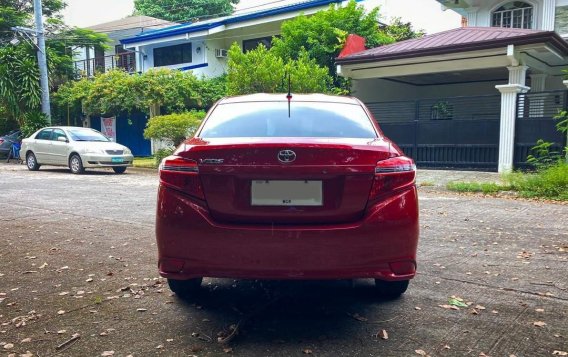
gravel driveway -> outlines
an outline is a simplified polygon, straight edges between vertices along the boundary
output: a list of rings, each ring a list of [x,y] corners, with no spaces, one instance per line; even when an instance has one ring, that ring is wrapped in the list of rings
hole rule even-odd
[[[118,176],[108,171],[89,171],[86,175],[75,176],[62,169],[42,167],[39,172],[28,172],[23,165],[0,165],[0,201],[4,207],[0,227],[0,356],[129,356],[163,355],[168,356],[301,356],[305,355],[328,356],[565,356],[568,349],[568,206],[520,200],[458,195],[427,187],[420,187],[421,217],[421,240],[419,248],[419,273],[404,296],[395,301],[381,301],[374,296],[371,281],[341,282],[265,282],[206,279],[202,294],[193,301],[184,302],[173,296],[157,273],[153,224],[157,178],[154,172],[132,170]],[[462,300],[468,307],[454,307],[450,302],[459,305]],[[433,173],[428,180],[437,180]]]

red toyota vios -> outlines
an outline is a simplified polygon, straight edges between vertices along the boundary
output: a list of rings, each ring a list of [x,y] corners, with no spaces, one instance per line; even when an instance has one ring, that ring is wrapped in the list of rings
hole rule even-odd
[[[418,204],[415,182],[416,169],[413,161],[403,155],[400,149],[383,135],[368,109],[356,98],[322,95],[256,94],[223,99],[212,108],[193,138],[189,139],[161,163],[156,226],[160,274],[167,279],[172,290],[181,297],[191,295],[200,285],[203,277],[255,279],[341,279],[374,278],[379,292],[393,298],[405,292],[416,271],[416,253],[419,233]]]

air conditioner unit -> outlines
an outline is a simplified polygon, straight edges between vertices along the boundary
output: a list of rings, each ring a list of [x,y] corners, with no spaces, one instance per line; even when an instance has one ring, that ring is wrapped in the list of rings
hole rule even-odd
[[[220,58],[226,58],[227,56],[227,50],[225,49],[215,49],[215,57]]]

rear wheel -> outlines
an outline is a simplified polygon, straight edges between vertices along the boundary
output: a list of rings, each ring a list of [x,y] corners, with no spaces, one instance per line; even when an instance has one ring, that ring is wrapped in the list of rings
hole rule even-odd
[[[27,154],[26,159],[26,164],[29,170],[31,171],[35,171],[39,170],[40,166],[37,161],[35,155],[31,152]]]
[[[81,174],[84,172],[84,168],[80,157],[78,154],[74,154],[70,157],[69,162],[69,167],[72,173],[75,174]]]
[[[113,171],[117,174],[121,174],[125,172],[126,171],[126,167],[113,167]]]
[[[378,291],[381,296],[392,299],[397,298],[403,294],[407,289],[409,284],[409,280],[397,281],[387,281],[375,279],[375,284]]]
[[[168,279],[168,284],[171,290],[177,295],[181,298],[189,298],[195,295],[199,290],[202,282],[202,278],[193,278],[195,279],[182,280]]]

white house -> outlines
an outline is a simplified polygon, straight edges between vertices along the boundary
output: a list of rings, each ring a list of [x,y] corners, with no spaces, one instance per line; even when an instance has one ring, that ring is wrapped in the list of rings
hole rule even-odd
[[[86,28],[96,32],[107,34],[111,41],[108,45],[109,49],[96,48],[92,46],[82,47],[75,49],[74,60],[74,68],[79,76],[90,76],[97,72],[105,71],[114,68],[121,68],[129,72],[137,72],[135,57],[135,52],[127,50],[120,44],[120,40],[151,30],[155,30],[172,26],[177,24],[172,22],[147,16],[131,16],[125,18],[88,27]]]
[[[353,79],[353,93],[370,106],[386,134],[392,138],[421,165],[497,169],[502,173],[523,164],[530,149],[539,138],[555,142],[559,149],[567,140],[555,130],[553,117],[558,110],[566,108],[567,99],[562,70],[568,68],[568,0],[437,0],[449,11],[455,11],[464,16],[464,27],[368,50],[353,51],[337,59],[338,71],[344,76]]]
[[[134,51],[138,70],[144,72],[151,68],[163,67],[190,71],[199,76],[215,77],[225,73],[227,66],[227,49],[236,41],[244,50],[253,49],[262,43],[269,47],[273,36],[279,35],[282,22],[302,14],[309,15],[321,10],[328,8],[330,4],[341,3],[345,0],[311,0],[277,7],[243,10],[229,16],[173,26],[153,31],[147,31],[120,41],[126,49]]]

